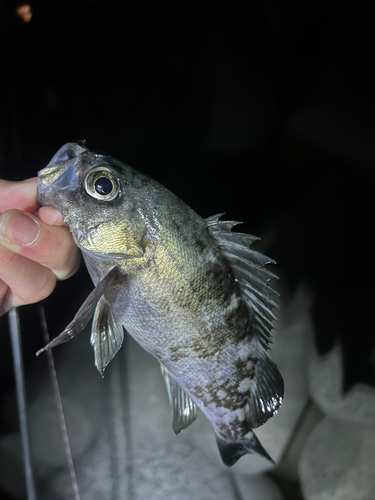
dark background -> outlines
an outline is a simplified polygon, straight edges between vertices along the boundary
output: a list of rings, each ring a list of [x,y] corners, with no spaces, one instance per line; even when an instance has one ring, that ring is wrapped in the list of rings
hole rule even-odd
[[[375,347],[372,311],[375,297],[373,288],[375,143],[372,9],[369,3],[344,4],[337,1],[307,1],[265,0],[245,2],[126,2],[118,0],[32,0],[32,21],[24,24],[15,13],[16,1],[1,0],[0,109],[0,176],[5,179],[18,180],[34,176],[66,141],[86,140],[88,147],[112,154],[166,185],[203,217],[225,211],[229,219],[244,220],[243,230],[264,237],[263,247],[278,263],[281,290],[290,297],[302,282],[312,288],[316,298],[313,308],[317,344],[321,353],[328,352],[338,340],[344,347],[345,376],[344,391],[360,380],[375,385]],[[67,325],[92,286],[83,268],[73,279],[58,284],[55,294],[45,302],[53,336]],[[42,343],[35,307],[22,308],[26,366]],[[0,377],[3,394],[13,382],[6,317],[0,320]]]

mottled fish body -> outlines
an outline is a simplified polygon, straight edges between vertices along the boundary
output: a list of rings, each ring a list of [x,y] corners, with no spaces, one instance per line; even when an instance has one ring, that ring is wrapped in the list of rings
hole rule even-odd
[[[46,168],[39,172],[38,199],[41,204],[52,206],[60,211],[84,257],[87,267],[96,287],[66,329],[44,349],[65,342],[79,333],[94,313],[91,340],[94,348],[96,368],[102,373],[123,343],[123,326],[144,349],[157,358],[161,366],[173,411],[173,428],[177,434],[195,420],[198,406],[213,425],[219,449],[224,463],[231,466],[245,453],[256,453],[268,457],[252,430],[265,422],[277,411],[283,397],[283,380],[267,352],[271,337],[274,303],[271,297],[274,293],[268,283],[273,274],[265,265],[274,261],[249,248],[256,237],[231,231],[236,222],[220,221],[220,215],[204,220],[175,195],[152,179],[111,157],[93,152],[78,144],[68,143],[59,150]]]

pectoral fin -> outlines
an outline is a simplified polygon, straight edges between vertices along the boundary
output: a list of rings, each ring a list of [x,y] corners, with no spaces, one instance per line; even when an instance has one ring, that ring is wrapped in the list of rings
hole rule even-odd
[[[109,287],[117,284],[123,280],[124,276],[118,267],[115,267],[100,281],[84,302],[78,311],[71,323],[56,337],[44,347],[35,353],[38,357],[43,352],[49,349],[66,342],[78,335],[86,326],[94,312],[98,302]]]
[[[95,365],[102,377],[105,369],[120,349],[122,345],[124,337],[124,333],[122,325],[115,320],[109,305],[102,296],[97,305],[93,320],[91,336],[91,343],[94,349],[95,361]]]
[[[197,407],[191,398],[187,393],[174,379],[163,365],[161,365],[161,370],[165,381],[172,410],[173,416],[172,426],[175,433],[177,434],[182,430],[188,427],[197,417]]]

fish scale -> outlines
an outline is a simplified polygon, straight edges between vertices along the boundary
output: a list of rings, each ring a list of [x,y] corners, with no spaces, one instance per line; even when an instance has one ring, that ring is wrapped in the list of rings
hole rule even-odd
[[[196,419],[198,406],[212,423],[221,457],[226,465],[231,466],[244,454],[255,453],[270,459],[252,429],[266,422],[281,405],[283,394],[283,380],[267,351],[271,338],[274,316],[272,309],[276,304],[271,297],[274,291],[269,285],[269,279],[277,277],[265,266],[275,261],[249,248],[257,237],[231,231],[238,222],[219,220],[223,213],[203,220],[178,197],[152,179],[109,156],[96,153],[79,144],[69,143],[59,150],[46,168],[39,172],[38,199],[41,204],[52,206],[60,211],[82,253],[89,272],[96,286],[65,330],[38,353],[71,339],[78,334],[94,314],[91,337],[97,369],[102,373],[121,347],[125,330],[160,362],[172,409],[172,425],[175,432],[180,432]]]

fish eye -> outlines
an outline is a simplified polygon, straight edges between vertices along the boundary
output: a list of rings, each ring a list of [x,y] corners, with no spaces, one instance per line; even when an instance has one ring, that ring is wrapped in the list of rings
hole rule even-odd
[[[106,196],[110,194],[112,194],[111,193],[113,189],[113,184],[112,182],[109,178],[105,177],[100,177],[100,178],[96,180],[94,185],[95,189],[98,194]]]
[[[120,185],[119,181],[112,171],[104,167],[99,167],[89,171],[84,180],[84,186],[87,193],[91,196],[99,200],[106,201],[110,201],[116,198],[120,191]]]

